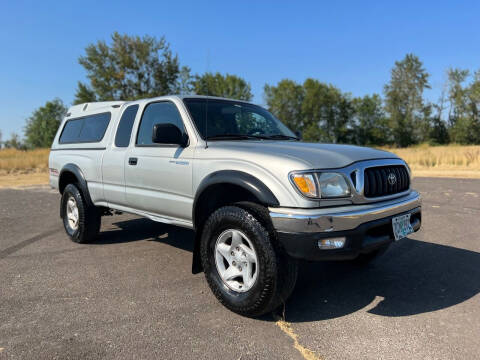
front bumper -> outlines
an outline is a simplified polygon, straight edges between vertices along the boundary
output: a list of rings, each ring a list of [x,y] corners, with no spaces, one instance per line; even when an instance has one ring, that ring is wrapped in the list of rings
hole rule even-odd
[[[310,260],[333,260],[352,259],[363,253],[368,253],[393,242],[392,217],[400,215],[410,213],[413,230],[418,231],[421,225],[421,198],[417,192],[413,191],[409,194],[393,200],[376,203],[317,209],[302,209],[270,208],[270,215],[280,241],[289,255],[295,258]],[[346,237],[345,245],[339,249],[320,249],[317,244],[320,239]]]

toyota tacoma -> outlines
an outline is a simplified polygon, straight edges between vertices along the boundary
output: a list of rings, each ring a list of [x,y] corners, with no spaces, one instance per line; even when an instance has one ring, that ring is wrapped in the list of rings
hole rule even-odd
[[[94,240],[99,233],[102,216],[122,212],[131,213],[159,222],[193,229],[195,233],[192,267],[193,273],[203,272],[212,291],[219,301],[230,310],[246,316],[257,316],[276,309],[288,298],[296,282],[298,261],[346,260],[364,264],[379,256],[394,242],[419,229],[421,224],[421,202],[419,194],[411,188],[411,175],[408,164],[390,152],[356,146],[301,142],[298,136],[262,107],[246,102],[213,97],[191,96],[166,96],[151,99],[89,103],[72,106],[60,126],[53,143],[49,159],[50,184],[61,193],[60,213],[67,235],[76,243],[86,243]]]

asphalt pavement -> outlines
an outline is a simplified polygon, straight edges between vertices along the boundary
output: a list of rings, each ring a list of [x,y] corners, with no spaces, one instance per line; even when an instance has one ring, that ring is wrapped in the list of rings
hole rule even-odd
[[[383,256],[365,268],[359,268],[347,263],[302,263],[297,287],[285,307],[286,324],[278,324],[270,314],[259,319],[244,318],[223,308],[212,295],[202,274],[191,275],[193,231],[165,225],[128,215],[102,218],[102,233],[94,244],[81,245],[70,242],[64,232],[59,216],[59,194],[45,187],[18,190],[0,189],[0,359],[191,359],[301,359],[310,352],[323,359],[480,359],[480,180],[416,178],[413,185],[423,195],[423,222],[421,231],[393,244]]]

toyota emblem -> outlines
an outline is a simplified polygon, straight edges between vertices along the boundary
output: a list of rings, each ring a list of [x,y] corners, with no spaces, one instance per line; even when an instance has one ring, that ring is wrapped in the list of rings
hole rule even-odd
[[[389,173],[388,178],[388,183],[393,186],[394,185],[396,184],[397,180],[397,178],[395,174],[393,173]]]

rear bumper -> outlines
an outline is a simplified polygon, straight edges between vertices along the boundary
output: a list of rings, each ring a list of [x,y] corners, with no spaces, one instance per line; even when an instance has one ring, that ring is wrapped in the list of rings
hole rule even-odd
[[[51,188],[56,189],[60,188],[59,187],[59,176],[55,174],[50,174],[49,179],[49,183]]]
[[[270,214],[279,239],[288,254],[296,259],[315,260],[339,260],[352,259],[363,253],[368,253],[389,244],[394,241],[392,223],[392,218],[399,215],[411,213],[410,221],[415,232],[421,228],[421,202],[420,195],[416,192],[411,192],[410,194],[401,198],[380,203],[320,209],[282,209],[270,208]],[[340,237],[346,239],[343,247],[339,249],[320,249],[318,245],[319,240]]]

